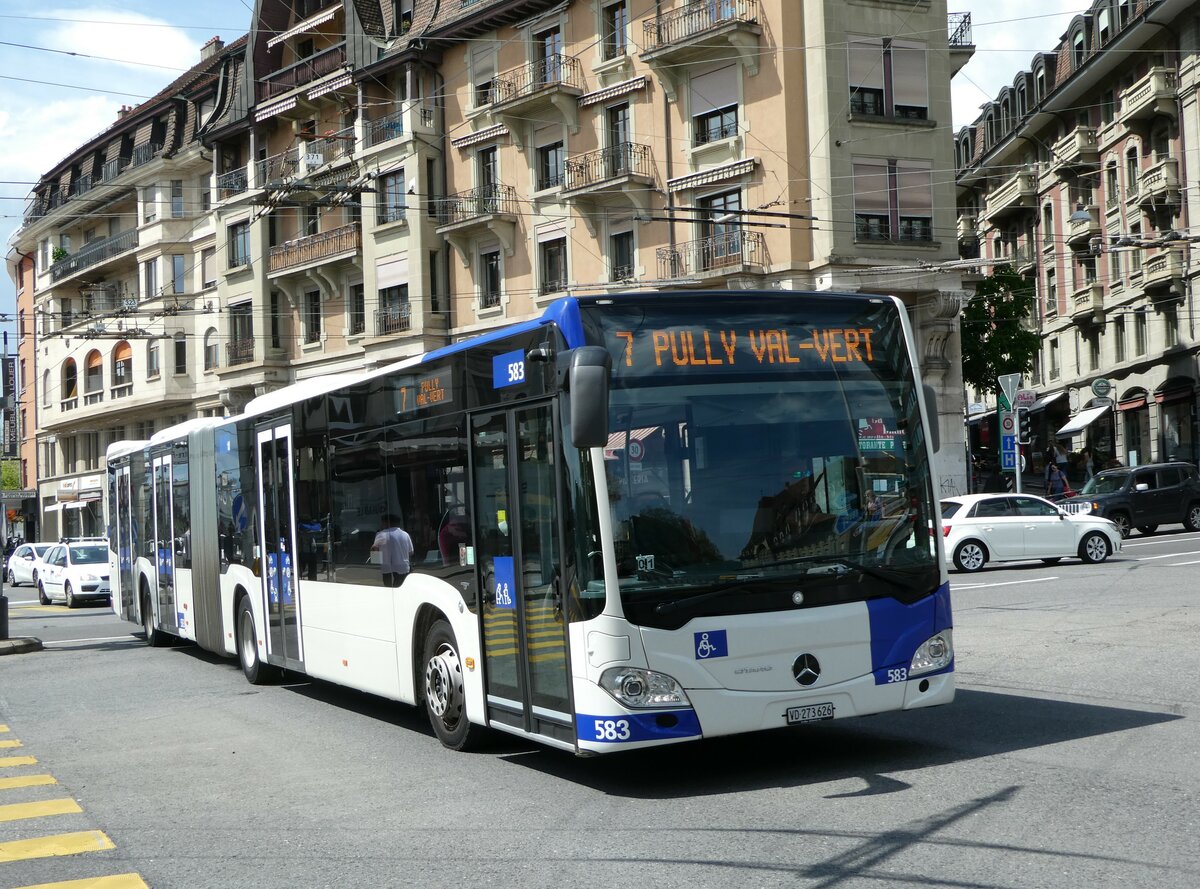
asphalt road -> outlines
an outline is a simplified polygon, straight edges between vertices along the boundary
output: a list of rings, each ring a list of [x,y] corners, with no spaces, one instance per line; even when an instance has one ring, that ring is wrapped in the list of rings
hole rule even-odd
[[[951,706],[588,760],[500,738],[483,754],[453,754],[439,747],[420,713],[375,698],[307,680],[262,688],[248,686],[236,665],[185,646],[153,651],[105,609],[41,608],[13,590],[12,633],[40,636],[46,651],[0,658],[0,719],[20,748],[0,749],[0,757],[31,756],[38,764],[0,767],[0,779],[48,773],[58,783],[0,789],[0,888],[129,873],[102,889],[185,887],[577,886],[956,887],[1200,886],[1200,733],[1191,721],[1200,713],[1200,535],[1179,531],[1127,540],[1125,552],[1103,565],[1030,563],[953,575],[959,695]],[[62,833],[107,837],[113,848],[31,860],[5,860],[6,844]],[[5,821],[5,805],[72,800],[79,810]]]

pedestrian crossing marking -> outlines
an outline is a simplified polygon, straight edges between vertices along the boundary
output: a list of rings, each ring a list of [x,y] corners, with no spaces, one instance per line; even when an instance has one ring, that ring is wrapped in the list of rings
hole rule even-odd
[[[0,805],[0,823],[34,818],[52,815],[82,813],[82,809],[74,799],[65,798],[6,805]]]
[[[37,764],[36,758],[32,756],[16,756],[12,757],[0,757],[0,768],[7,767],[11,767],[27,765],[33,765]]]
[[[0,733],[8,733],[10,730],[8,726],[4,724],[0,724]]]
[[[35,839],[0,842],[0,863],[50,857],[73,855],[88,852],[115,849],[115,844],[100,830],[88,830],[79,832],[43,837]]]
[[[21,741],[13,739],[14,740],[0,740],[0,749],[9,749],[21,747],[22,745]]]
[[[125,874],[40,884],[22,887],[17,889],[150,889],[138,874],[134,873]]]
[[[30,775],[26,776],[12,777],[5,778],[0,776],[0,790],[10,789],[53,784],[57,783],[55,778],[50,775]]]

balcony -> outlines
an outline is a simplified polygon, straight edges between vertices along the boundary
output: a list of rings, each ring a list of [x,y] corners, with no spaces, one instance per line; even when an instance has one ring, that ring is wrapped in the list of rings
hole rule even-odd
[[[268,275],[282,273],[328,261],[349,254],[356,254],[361,246],[360,228],[356,222],[332,230],[298,238],[270,248],[268,270]]]
[[[226,344],[227,366],[233,366],[252,362],[254,358],[255,343],[252,337],[237,339],[233,339]]]
[[[1037,207],[1037,172],[1030,167],[1018,172],[988,194],[986,198],[985,214],[992,223],[1014,216],[1035,211]]]
[[[960,244],[965,243],[976,243],[979,239],[977,228],[977,216],[973,214],[964,214],[957,217],[957,238]]]
[[[1166,68],[1153,68],[1142,79],[1120,92],[1120,119],[1127,124],[1137,121],[1148,121],[1159,115],[1164,115],[1175,118],[1177,109],[1177,89],[1178,85],[1176,72]]]
[[[150,162],[159,156],[163,150],[163,145],[158,143],[147,143],[134,148],[132,154],[130,164],[131,167],[136,167],[144,165]]]
[[[948,49],[951,72],[951,77],[969,62],[975,51],[973,40],[971,20],[971,13],[967,12],[948,13]]]
[[[582,65],[576,57],[554,54],[498,75],[493,81],[492,110],[512,132],[525,125],[548,107],[556,109],[573,133],[578,132],[578,99],[585,92]]]
[[[242,168],[226,172],[217,177],[217,188],[218,200],[225,200],[246,191],[248,187],[247,169]]]
[[[1017,245],[1012,254],[1013,264],[1014,268],[1018,273],[1023,274],[1036,270],[1038,261],[1038,250],[1031,245],[1030,243]]]
[[[257,102],[262,103],[309,84],[337,71],[346,64],[346,50],[345,43],[340,43],[259,79],[256,92]]]
[[[402,138],[406,132],[410,133],[421,132],[431,134],[435,126],[435,113],[433,108],[410,101],[402,108],[380,117],[366,122],[365,143],[363,148],[369,148]]]
[[[758,73],[762,29],[759,0],[707,0],[688,4],[645,21],[641,57],[657,73],[670,101],[674,101],[687,64],[708,60],[716,61],[729,57],[732,49],[751,76]]]
[[[1180,183],[1178,173],[1178,160],[1174,158],[1164,158],[1142,172],[1139,177],[1139,204],[1146,206],[1157,204],[1177,204],[1180,199]]]
[[[1180,289],[1183,276],[1183,260],[1178,250],[1167,250],[1150,255],[1142,261],[1142,285],[1145,290]]]
[[[739,229],[669,247],[657,248],[658,278],[665,280],[684,278],[726,276],[753,273],[761,273],[765,264],[765,243],[761,233],[744,231]]]
[[[438,220],[437,233],[445,236],[459,251],[465,261],[469,254],[468,245],[463,239],[474,233],[489,230],[501,241],[507,255],[512,255],[516,220],[519,212],[514,188],[508,185],[493,184],[435,199],[434,206]]]
[[[136,229],[131,229],[108,238],[95,240],[87,244],[76,253],[52,264],[49,270],[52,282],[57,282],[84,270],[99,265],[138,247],[138,234]]]
[[[1102,229],[1098,216],[1098,208],[1094,205],[1079,205],[1067,222],[1067,245],[1075,250],[1082,250],[1087,248],[1091,239],[1101,235]],[[1083,217],[1085,212],[1087,218]]]
[[[563,196],[568,197],[605,192],[619,192],[632,183],[642,187],[653,183],[653,163],[649,145],[626,142],[564,160]]]
[[[1051,152],[1051,167],[1057,172],[1084,167],[1096,168],[1099,156],[1097,132],[1096,128],[1079,126],[1055,143]]]
[[[1089,282],[1072,293],[1071,320],[1077,323],[1098,323],[1102,321],[1104,316],[1104,293],[1103,288],[1098,282]]]
[[[405,332],[411,330],[411,306],[407,303],[402,303],[397,305],[380,308],[375,311],[375,336],[387,336]]]

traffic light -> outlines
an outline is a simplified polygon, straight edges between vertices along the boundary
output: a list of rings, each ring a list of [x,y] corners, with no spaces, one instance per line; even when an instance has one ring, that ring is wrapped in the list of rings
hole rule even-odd
[[[1018,409],[1018,443],[1025,445],[1030,444],[1030,415],[1028,410],[1022,409]]]

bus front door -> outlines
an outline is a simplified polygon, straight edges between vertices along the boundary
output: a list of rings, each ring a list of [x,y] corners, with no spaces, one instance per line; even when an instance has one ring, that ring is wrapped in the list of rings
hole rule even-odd
[[[260,572],[267,624],[267,650],[270,663],[303,670],[303,654],[300,630],[300,595],[297,578],[295,518],[292,467],[291,426],[286,423],[268,428],[260,428],[257,433],[257,459],[259,508]]]
[[[113,524],[115,532],[113,544],[117,557],[117,582],[119,586],[119,601],[114,600],[114,610],[127,620],[140,620],[134,576],[134,562],[136,555],[131,489],[130,468],[127,464],[116,469],[116,513]]]
[[[480,572],[482,635],[484,646],[488,713],[490,722],[573,745],[575,740],[570,690],[570,675],[560,573],[562,538],[558,508],[561,461],[553,405],[549,403],[474,416],[472,423],[472,459],[475,512],[478,521],[476,563]]]
[[[172,457],[170,453],[154,458],[152,463],[153,505],[154,526],[152,530],[154,539],[154,559],[157,577],[157,600],[152,609],[156,627],[174,632],[178,630],[179,623],[176,605],[175,572],[175,550]]]

